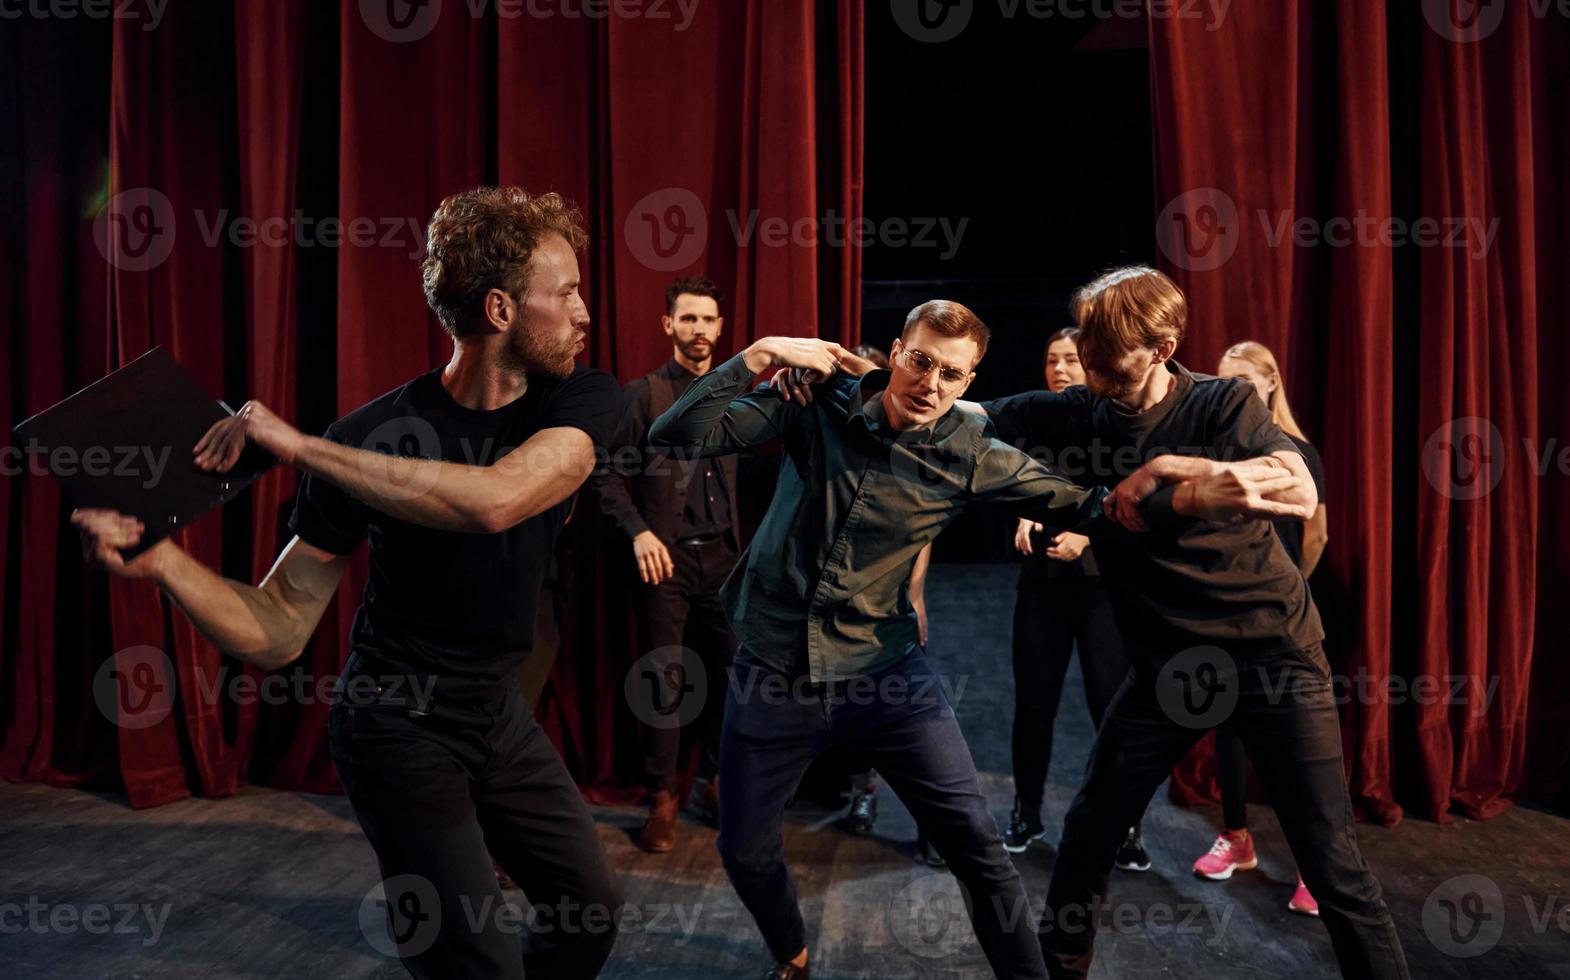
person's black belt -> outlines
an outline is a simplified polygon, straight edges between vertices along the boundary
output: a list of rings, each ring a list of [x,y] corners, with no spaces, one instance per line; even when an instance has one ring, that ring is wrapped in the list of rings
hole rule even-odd
[[[685,547],[703,547],[719,543],[725,540],[725,534],[720,532],[688,536],[677,541],[678,546]]]

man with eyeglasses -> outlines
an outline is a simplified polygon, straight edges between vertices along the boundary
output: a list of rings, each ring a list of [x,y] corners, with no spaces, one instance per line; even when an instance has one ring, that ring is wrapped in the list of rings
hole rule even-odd
[[[960,304],[938,300],[914,308],[893,351],[894,369],[847,376],[868,367],[836,344],[812,339],[764,338],[696,382],[648,431],[650,446],[705,456],[733,453],[778,438],[785,444],[777,490],[757,535],[721,591],[741,643],[727,695],[720,755],[720,855],[734,886],[761,929],[776,963],[766,977],[788,980],[809,977],[805,927],[782,853],[781,825],[784,807],[813,758],[832,745],[852,746],[887,779],[960,882],[979,942],[997,977],[1045,978],[1046,972],[1020,877],[1008,857],[949,702],[918,646],[918,624],[905,586],[916,554],[973,501],[996,503],[1059,528],[1144,527],[1138,511],[1122,503],[1126,489],[1079,488],[987,434],[983,418],[951,409],[972,380],[990,335],[977,316]],[[1293,507],[1263,499],[1277,487],[1267,475],[1255,469],[1238,481],[1250,494],[1217,495],[1219,484],[1198,487],[1190,498],[1225,513],[1293,514]],[[757,374],[771,367],[799,368],[815,386],[749,390]],[[1164,485],[1172,480],[1164,462],[1156,459],[1135,476]]]

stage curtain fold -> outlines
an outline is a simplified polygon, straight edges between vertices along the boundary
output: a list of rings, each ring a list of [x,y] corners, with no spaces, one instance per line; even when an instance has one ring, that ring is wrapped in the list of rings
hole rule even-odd
[[[160,344],[209,391],[225,392],[225,356],[237,356],[224,325],[236,310],[235,295],[227,292],[225,185],[232,175],[235,108],[232,55],[209,39],[233,36],[232,12],[225,5],[172,7],[159,30],[149,32],[131,20],[115,20],[110,105],[110,196],[145,194],[151,222],[141,242],[133,219],[116,241],[108,269],[109,339],[105,366],[118,367]],[[182,617],[170,616],[164,599],[152,583],[115,578],[109,582],[111,631],[117,670],[135,698],[172,690],[172,710],[154,724],[119,724],[120,770],[133,807],[181,799],[193,790],[207,796],[229,795],[238,783],[238,745],[227,738],[225,716],[232,705],[208,693],[227,673],[221,655]],[[208,519],[177,533],[180,545],[209,567],[223,567],[223,522]],[[155,263],[144,249],[168,251]]]
[[[1247,338],[1263,341],[1280,357],[1295,413],[1325,458],[1330,545],[1312,584],[1327,624],[1327,655],[1340,678],[1348,775],[1360,816],[1389,824],[1401,818],[1398,795],[1423,816],[1445,821],[1453,808],[1475,818],[1495,815],[1522,791],[1559,789],[1567,751],[1563,709],[1533,694],[1533,676],[1564,678],[1563,657],[1536,628],[1565,583],[1563,524],[1545,503],[1565,499],[1565,475],[1540,466],[1548,437],[1564,430],[1562,384],[1540,394],[1539,379],[1562,372],[1565,197],[1552,176],[1565,168],[1564,139],[1544,101],[1565,75],[1551,53],[1565,50],[1567,24],[1512,5],[1499,24],[1474,30],[1410,11],[1389,22],[1385,5],[1341,1],[1235,6],[1219,32],[1182,18],[1150,18],[1161,258],[1191,297],[1191,327],[1179,360],[1208,373],[1228,345]],[[1208,738],[1174,772],[1171,797],[1186,804],[1216,799]],[[1542,766],[1526,766],[1529,731]],[[1560,358],[1542,374],[1548,352]]]
[[[1463,697],[1417,702],[1415,709],[1424,805],[1443,820],[1452,809],[1472,818],[1490,817],[1505,809],[1524,781],[1533,655],[1563,658],[1563,645],[1536,633],[1538,604],[1563,601],[1563,594],[1543,590],[1537,574],[1545,486],[1561,489],[1568,475],[1551,466],[1538,472],[1549,437],[1565,432],[1561,425],[1543,426],[1538,374],[1543,337],[1565,330],[1564,307],[1548,321],[1539,321],[1539,281],[1563,273],[1548,263],[1538,225],[1565,221],[1565,210],[1553,211],[1551,185],[1563,182],[1565,158],[1547,168],[1537,143],[1553,139],[1547,99],[1560,98],[1544,86],[1547,58],[1562,62],[1569,31],[1563,22],[1534,17],[1528,5],[1506,5],[1497,28],[1479,42],[1457,43],[1432,31],[1421,35],[1420,62],[1424,92],[1419,128],[1420,153],[1425,162],[1420,194],[1423,213],[1466,220],[1466,247],[1423,250],[1420,321],[1424,325],[1417,412],[1425,479],[1418,483],[1418,670],[1427,675],[1465,681]],[[1552,742],[1564,747],[1570,739],[1562,727]]]

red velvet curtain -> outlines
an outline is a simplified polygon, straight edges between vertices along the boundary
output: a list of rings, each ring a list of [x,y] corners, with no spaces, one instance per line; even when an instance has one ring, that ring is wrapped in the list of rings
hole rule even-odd
[[[1559,787],[1570,751],[1564,700],[1545,696],[1545,681],[1563,692],[1570,670],[1549,619],[1567,584],[1565,509],[1570,482],[1556,462],[1566,424],[1564,311],[1570,213],[1561,184],[1569,162],[1562,114],[1570,24],[1521,4],[1393,6],[1350,0],[1235,3],[1218,31],[1186,17],[1150,19],[1161,249],[1192,303],[1191,334],[1179,356],[1193,368],[1212,372],[1225,346],[1252,337],[1279,356],[1295,410],[1326,463],[1330,545],[1312,584],[1327,618],[1327,653],[1346,684],[1343,720],[1350,782],[1362,816],[1393,824],[1403,813],[1396,796],[1441,821],[1453,807],[1475,818],[1494,815],[1516,794]],[[1209,739],[1175,772],[1171,794],[1182,803],[1216,799]]]
[[[446,359],[451,346],[425,307],[417,273],[426,220],[443,195],[486,182],[560,191],[584,208],[593,240],[583,262],[593,326],[586,360],[626,380],[657,367],[670,353],[658,323],[665,284],[677,275],[707,273],[726,290],[729,347],[770,332],[858,340],[858,257],[809,233],[819,218],[860,216],[861,0],[651,6],[637,17],[511,16],[513,7],[422,6],[281,1],[170,5],[157,24],[123,20],[29,21],[0,40],[7,146],[0,194],[4,344],[10,359],[0,410],[6,428],[160,343],[211,391],[232,401],[258,397],[310,430]],[[7,778],[124,788],[135,806],[230,792],[245,781],[320,792],[336,786],[324,746],[326,703],[318,697],[229,697],[261,676],[219,656],[152,587],[85,573],[53,481],[34,473],[0,482],[4,654],[0,770]],[[579,586],[587,589],[540,714],[586,783],[609,781],[631,735],[616,673],[632,638],[600,595],[592,513],[580,513]],[[203,561],[241,579],[259,580],[282,545],[296,474],[273,472],[236,503],[181,533],[181,543]],[[285,671],[293,692],[337,672],[365,571],[361,558],[300,661]],[[129,724],[112,671],[174,697],[167,715],[141,713]],[[780,243],[752,232],[771,220],[810,230]]]

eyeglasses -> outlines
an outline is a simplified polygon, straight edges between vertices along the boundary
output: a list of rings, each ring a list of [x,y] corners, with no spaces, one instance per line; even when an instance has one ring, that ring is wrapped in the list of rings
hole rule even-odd
[[[971,374],[952,367],[941,367],[931,357],[916,349],[903,347],[900,352],[902,364],[905,368],[918,378],[926,378],[934,369],[938,370],[939,387],[948,390],[952,390],[965,384],[971,379]]]

